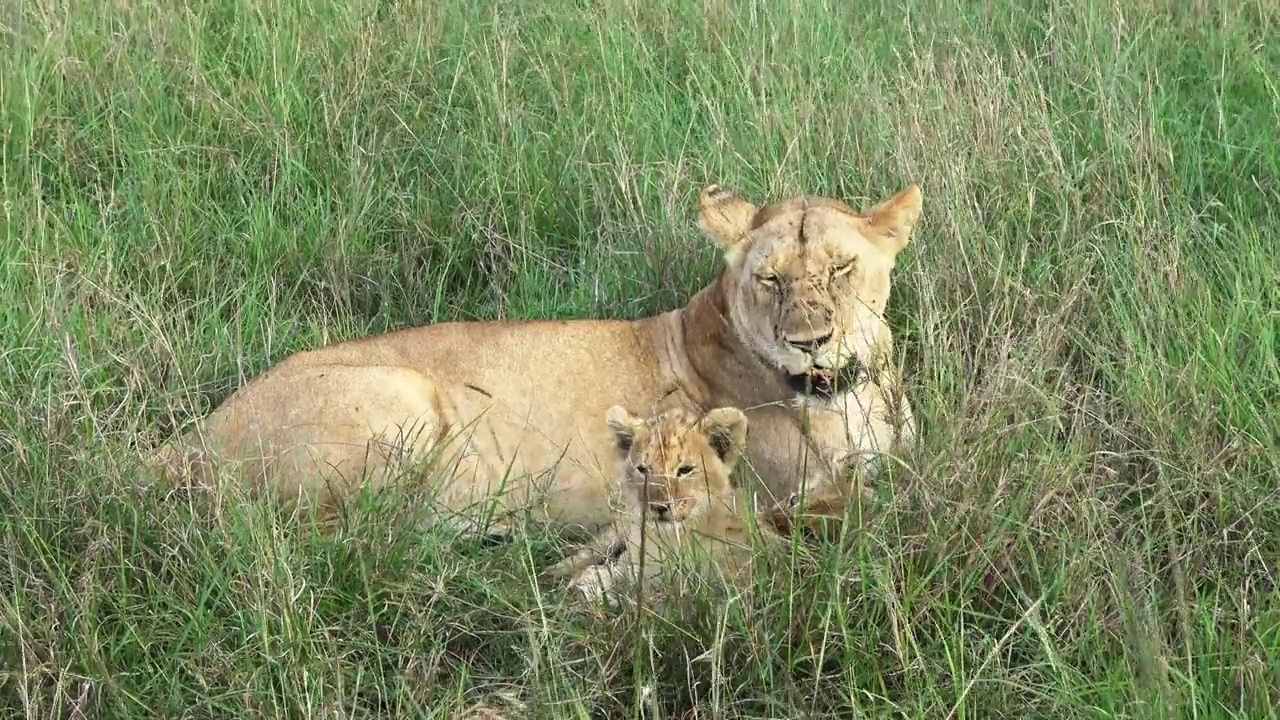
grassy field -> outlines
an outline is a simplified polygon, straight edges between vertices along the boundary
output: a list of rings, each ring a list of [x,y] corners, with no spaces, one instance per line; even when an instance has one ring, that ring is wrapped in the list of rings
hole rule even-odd
[[[1013,9],[961,2],[530,0],[470,4],[449,0],[196,0],[192,2],[31,0],[0,9],[0,194],[0,710],[25,717],[458,717],[481,702],[511,718],[1256,718],[1280,715],[1280,46],[1280,8],[1268,2],[1030,0]],[[544,537],[491,548],[402,522],[405,504],[366,499],[335,538],[290,520],[282,508],[177,500],[139,474],[138,456],[291,351],[374,332],[451,318],[637,316],[676,307],[715,273],[718,257],[693,224],[696,191],[716,181],[761,200],[802,192],[837,196],[864,207],[915,181],[925,190],[925,216],[899,266],[892,309],[923,440],[878,494],[876,509],[846,542],[811,548],[740,598],[712,586],[661,613],[583,612],[534,576],[554,554]]]

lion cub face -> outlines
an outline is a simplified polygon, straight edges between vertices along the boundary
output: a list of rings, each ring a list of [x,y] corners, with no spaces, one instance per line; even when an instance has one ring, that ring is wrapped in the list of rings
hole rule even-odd
[[[794,378],[809,378],[815,391],[826,394],[841,370],[855,370],[858,363],[873,365],[873,352],[887,331],[883,315],[890,293],[890,273],[920,214],[922,201],[919,187],[912,185],[863,214],[831,198],[803,196],[759,207],[713,184],[704,190],[700,198],[700,225],[723,251],[731,284],[728,300],[730,318],[739,334],[762,358]]]
[[[715,500],[733,491],[730,476],[746,440],[747,420],[746,415],[736,408],[718,408],[702,415],[683,409],[674,409],[645,418],[634,416],[621,406],[612,406],[607,413],[607,422],[616,435],[619,455],[619,469],[627,495],[660,522],[682,523],[701,516]]]

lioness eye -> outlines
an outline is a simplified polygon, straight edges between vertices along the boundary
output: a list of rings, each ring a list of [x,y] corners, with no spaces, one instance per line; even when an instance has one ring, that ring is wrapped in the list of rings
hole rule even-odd
[[[849,261],[834,268],[833,273],[834,277],[839,277],[848,274],[853,268],[855,262]]]
[[[677,477],[684,477],[690,474],[694,471],[694,466],[685,464],[678,467],[676,473]]]
[[[649,470],[648,466],[645,464],[637,464],[635,467],[636,471],[642,475],[647,475]]]
[[[764,274],[760,275],[757,275],[757,281],[766,286],[772,286],[776,284],[777,276],[772,274]]]

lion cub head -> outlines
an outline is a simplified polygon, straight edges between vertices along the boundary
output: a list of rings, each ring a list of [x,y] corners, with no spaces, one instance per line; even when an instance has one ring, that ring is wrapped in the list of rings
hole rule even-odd
[[[717,408],[703,415],[681,408],[646,417],[636,417],[620,405],[608,409],[607,421],[617,438],[619,472],[629,499],[648,513],[649,518],[662,522],[683,523],[703,516],[717,499],[725,498],[734,491],[729,477],[745,444],[748,422],[744,412],[735,408]]]
[[[763,360],[781,370],[799,391],[830,395],[834,384],[848,385],[861,368],[875,367],[877,352],[891,340],[883,315],[890,296],[890,275],[899,252],[903,249],[921,213],[922,195],[914,184],[862,214],[839,200],[807,195],[758,207],[715,184],[701,192],[699,224],[723,251],[728,276],[727,299],[729,317],[737,333]]]

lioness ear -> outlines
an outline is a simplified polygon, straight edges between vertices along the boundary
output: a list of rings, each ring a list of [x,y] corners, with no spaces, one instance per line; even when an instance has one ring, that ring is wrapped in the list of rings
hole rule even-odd
[[[635,428],[638,423],[638,418],[634,417],[623,407],[619,405],[614,405],[608,409],[606,416],[606,422],[615,433],[620,450],[625,452],[629,450],[634,439],[635,433]]]
[[[729,407],[712,409],[699,421],[699,429],[707,439],[710,446],[724,464],[731,470],[738,459],[745,445],[748,426],[748,419],[740,409]]]
[[[922,194],[918,185],[913,184],[868,211],[865,222],[868,239],[879,248],[891,256],[896,256],[908,242],[911,231],[918,220],[922,209]]]
[[[714,184],[704,188],[699,197],[699,225],[725,254],[726,261],[731,265],[736,264],[751,229],[751,222],[759,208],[718,185]]]

